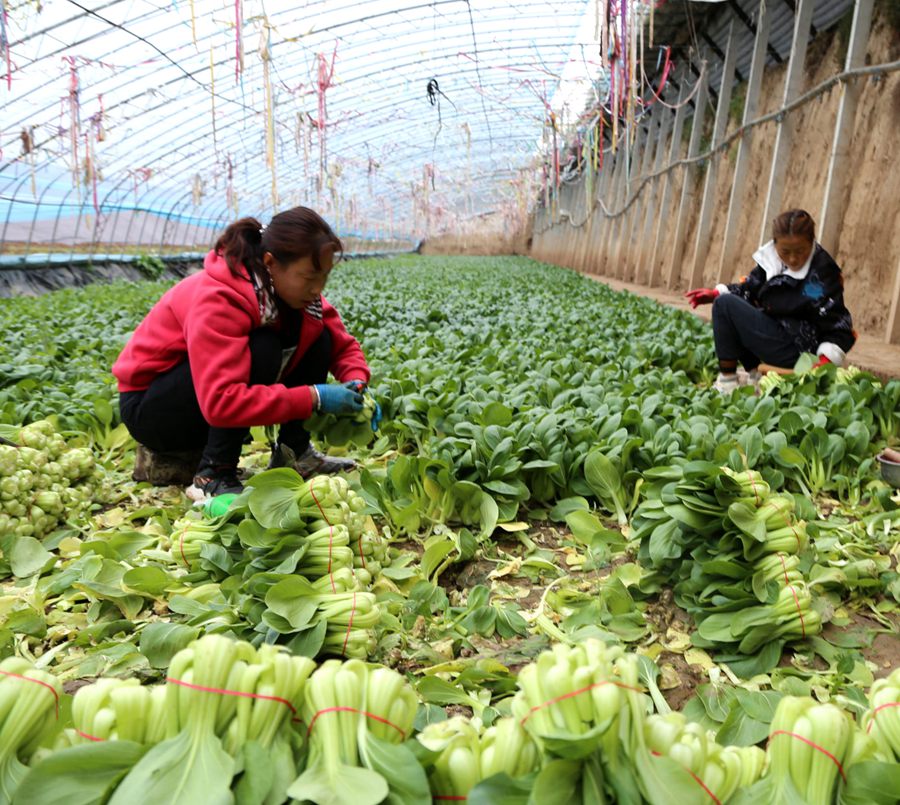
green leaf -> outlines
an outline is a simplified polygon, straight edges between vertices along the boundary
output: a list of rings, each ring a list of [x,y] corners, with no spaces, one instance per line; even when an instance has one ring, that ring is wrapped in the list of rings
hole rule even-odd
[[[199,636],[200,632],[198,628],[176,623],[157,622],[146,625],[141,632],[139,647],[141,652],[145,656],[152,667],[162,669],[168,667],[173,656]]]
[[[8,558],[13,573],[16,577],[25,578],[40,572],[54,563],[56,559],[54,555],[47,551],[38,540],[30,536],[20,536],[18,537],[4,537],[2,543],[4,555]]]
[[[576,794],[580,782],[582,763],[572,760],[550,760],[540,771],[535,780],[529,801],[530,805],[571,805],[579,800]]]
[[[416,685],[416,690],[423,701],[435,704],[447,705],[452,704],[471,704],[472,700],[468,693],[460,687],[434,676],[424,676]]]
[[[258,741],[250,741],[241,747],[243,763],[243,772],[239,778],[234,789],[235,797],[235,805],[263,805],[271,789],[275,770],[273,761],[269,753]]]
[[[622,485],[620,474],[610,459],[598,451],[593,451],[587,457],[584,464],[585,479],[595,495],[604,500],[616,500],[621,493]]]
[[[292,654],[311,658],[315,658],[321,649],[325,639],[328,624],[326,619],[321,619],[313,626],[302,630],[291,639],[287,644]]]
[[[306,579],[300,576],[289,576],[271,587],[265,595],[265,602],[268,609],[288,622],[294,631],[298,631],[308,626],[315,615],[318,605],[315,597],[316,591]]]
[[[570,497],[559,500],[549,513],[549,518],[556,522],[561,522],[566,520],[567,515],[571,512],[579,510],[590,511],[590,505],[586,499],[582,497]]]
[[[154,565],[130,569],[123,575],[122,579],[124,586],[139,593],[144,593],[152,597],[161,597],[174,580],[161,568]]]
[[[234,760],[222,747],[220,739],[213,734],[194,737],[187,730],[151,748],[131,770],[115,791],[108,805],[133,805],[138,802],[155,803],[159,805],[194,805],[201,802],[205,805],[232,805],[231,783],[235,768]]]
[[[847,770],[847,783],[843,786],[838,799],[839,805],[896,805],[900,800],[900,764],[875,761],[864,761],[852,765]]]
[[[390,792],[386,801],[391,805],[431,805],[432,797],[427,777],[424,770],[408,746],[379,739],[367,732],[365,742],[361,749],[366,765],[386,779]]]
[[[514,779],[503,772],[492,776],[478,783],[469,793],[466,800],[467,805],[528,805],[531,792],[534,785],[534,774],[526,778]]]
[[[319,759],[306,769],[288,789],[288,795],[299,801],[308,801],[321,805],[379,805],[389,794],[388,784],[382,776],[371,769],[339,764],[332,769],[327,769],[323,760]]]
[[[769,731],[769,723],[752,718],[736,700],[732,705],[727,717],[716,735],[717,741],[723,745],[746,746],[754,745],[766,739]]]
[[[133,742],[110,741],[61,749],[48,755],[32,767],[16,791],[14,800],[17,805],[91,805],[106,801],[110,793],[123,777],[144,755],[147,748]]]
[[[279,468],[260,473],[249,480],[247,484],[251,489],[247,501],[250,510],[256,520],[266,528],[291,528],[300,524],[298,504],[298,494],[305,486],[305,482],[293,469]]]

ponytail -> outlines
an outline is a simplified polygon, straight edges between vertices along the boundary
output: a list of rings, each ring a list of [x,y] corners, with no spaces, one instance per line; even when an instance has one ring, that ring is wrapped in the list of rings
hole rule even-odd
[[[262,226],[258,220],[252,217],[244,217],[229,225],[215,243],[215,251],[224,258],[229,269],[234,276],[241,277],[240,266],[244,267],[255,275],[261,287],[266,287],[268,283],[268,275],[263,262]]]

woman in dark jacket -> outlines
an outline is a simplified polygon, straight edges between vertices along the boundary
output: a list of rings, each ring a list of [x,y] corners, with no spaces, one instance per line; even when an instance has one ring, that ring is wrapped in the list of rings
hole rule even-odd
[[[713,388],[729,394],[738,386],[737,363],[742,363],[751,383],[758,382],[760,362],[791,368],[803,352],[810,352],[820,357],[817,366],[829,363],[841,365],[856,339],[850,314],[843,302],[843,280],[841,270],[830,255],[815,240],[815,226],[810,214],[803,210],[789,210],[775,217],[772,230],[773,239],[755,252],[753,257],[757,265],[742,282],[692,290],[685,294],[694,309],[700,304],[713,302],[713,331],[720,372]]]

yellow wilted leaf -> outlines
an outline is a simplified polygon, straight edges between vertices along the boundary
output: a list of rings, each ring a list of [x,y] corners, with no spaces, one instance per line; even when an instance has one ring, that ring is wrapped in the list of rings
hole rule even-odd
[[[661,653],[665,650],[663,646],[658,643],[654,643],[647,646],[641,646],[636,649],[636,653],[647,657],[655,661]]]
[[[679,674],[671,664],[665,663],[660,668],[661,673],[658,685],[661,690],[668,690],[680,687],[683,683]]]
[[[522,561],[519,557],[496,568],[488,574],[488,579],[494,579],[503,577],[509,575],[514,575],[518,574],[521,568]]]
[[[123,523],[127,515],[126,511],[120,507],[116,507],[101,514],[96,517],[97,524],[102,528],[112,528],[117,527]]]
[[[528,530],[529,524],[525,522],[517,521],[518,522],[498,523],[497,527],[506,532],[515,532]]]
[[[669,650],[680,654],[690,647],[691,639],[687,633],[679,631],[671,627],[666,631],[665,647]]]
[[[703,649],[695,648],[691,648],[684,652],[685,661],[692,665],[698,665],[707,671],[714,667],[714,663],[709,655]]]

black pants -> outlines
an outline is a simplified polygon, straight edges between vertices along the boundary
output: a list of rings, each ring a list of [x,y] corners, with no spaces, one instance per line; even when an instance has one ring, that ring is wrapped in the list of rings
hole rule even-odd
[[[237,466],[249,428],[212,428],[203,417],[194,387],[189,363],[185,361],[154,380],[147,390],[120,393],[120,409],[123,421],[131,434],[138,442],[155,451],[174,452],[203,448],[200,467]],[[277,381],[282,359],[282,346],[278,333],[267,329],[257,329],[249,335],[251,362],[249,385],[271,385]],[[332,337],[326,328],[288,376],[281,381],[286,387],[325,383],[331,362]],[[299,454],[309,446],[310,438],[300,419],[280,424],[279,440]]]
[[[782,367],[793,367],[802,352],[790,336],[778,322],[743,298],[733,294],[722,294],[714,301],[712,311],[713,332],[717,356],[720,361],[739,360],[747,371],[754,369],[762,362]]]

